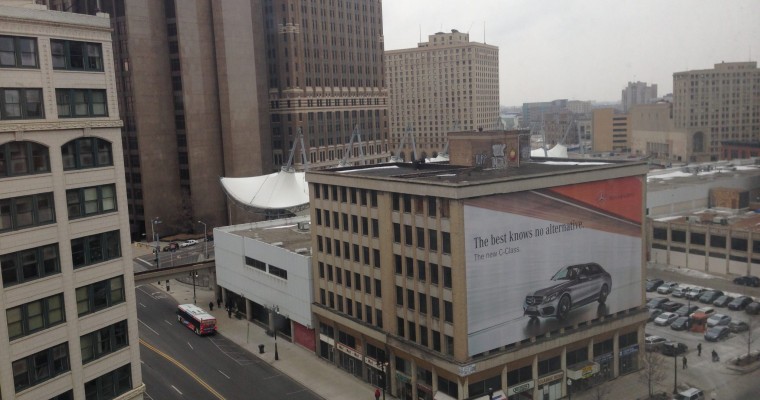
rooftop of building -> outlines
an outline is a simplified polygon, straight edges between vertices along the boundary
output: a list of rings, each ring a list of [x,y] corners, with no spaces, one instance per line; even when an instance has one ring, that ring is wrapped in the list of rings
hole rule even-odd
[[[274,246],[280,247],[291,252],[308,255],[310,254],[311,242],[309,216],[288,218],[222,227],[214,229],[267,243]]]
[[[679,215],[660,218],[656,218],[655,221],[662,222],[669,222],[703,226],[707,227],[710,226],[725,227],[735,231],[743,231],[760,232],[760,209],[754,210],[741,209],[741,210],[713,207],[715,208],[706,208]]]
[[[707,180],[732,179],[744,176],[755,176],[760,175],[760,159],[756,158],[750,158],[748,159],[743,159],[695,164],[690,164],[668,168],[650,171],[647,177],[648,184],[647,189],[650,192],[661,190],[665,190],[680,186],[689,186]]]

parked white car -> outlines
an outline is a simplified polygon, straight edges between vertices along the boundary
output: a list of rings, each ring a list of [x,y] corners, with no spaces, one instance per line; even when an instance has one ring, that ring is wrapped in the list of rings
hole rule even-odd
[[[680,285],[676,282],[673,282],[669,281],[664,283],[657,288],[657,293],[662,294],[669,294]]]
[[[180,247],[185,248],[183,247],[188,247],[193,246],[199,243],[197,240],[191,239],[189,240],[187,240],[180,243]]]

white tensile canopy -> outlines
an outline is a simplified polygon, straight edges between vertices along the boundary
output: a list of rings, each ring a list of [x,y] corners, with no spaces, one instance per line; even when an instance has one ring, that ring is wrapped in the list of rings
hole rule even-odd
[[[309,203],[309,194],[304,172],[284,171],[261,176],[237,178],[220,178],[222,186],[229,197],[243,206],[261,210],[285,209],[289,210],[302,208]]]
[[[543,148],[536,149],[531,151],[531,157],[539,157],[562,158],[568,158],[567,149],[566,145],[558,144],[552,148],[546,151],[545,153]]]

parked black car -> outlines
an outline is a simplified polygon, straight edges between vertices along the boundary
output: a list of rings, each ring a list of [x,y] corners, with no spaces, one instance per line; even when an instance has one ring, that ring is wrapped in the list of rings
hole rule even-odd
[[[540,317],[555,317],[561,320],[566,318],[571,310],[593,302],[605,303],[611,289],[611,276],[598,263],[587,263],[567,266],[562,268],[551,277],[551,281],[546,288],[540,289],[530,293],[525,297],[524,306],[524,315],[529,315],[533,319]]]
[[[665,282],[661,279],[648,279],[646,283],[646,287],[645,287],[647,292],[654,292],[658,287],[664,283]]]
[[[725,307],[734,300],[734,297],[726,295],[723,295],[717,298],[712,304],[718,307]]]
[[[690,328],[690,318],[685,316],[681,316],[676,319],[670,326],[672,330],[678,331],[687,330]]]
[[[652,309],[649,309],[649,315],[648,322],[651,322],[660,315],[663,311],[659,309],[654,308],[650,308]]]
[[[684,305],[684,304],[679,302],[673,301],[669,301],[662,304],[660,308],[664,311],[674,312]]]
[[[680,316],[689,316],[696,311],[696,310],[700,308],[696,305],[683,305],[682,307],[675,311],[676,314]]]
[[[658,308],[656,309],[661,309],[663,305],[669,301],[670,300],[666,297],[656,297],[658,298],[653,298],[649,300],[646,304],[648,308],[653,309]]]
[[[760,302],[753,301],[753,302],[746,306],[745,310],[748,314],[755,315],[760,314]]]
[[[733,281],[736,284],[747,286],[756,287],[760,287],[760,277],[755,276],[751,275],[746,275],[748,276],[743,276],[735,278]]]
[[[718,341],[727,338],[730,332],[729,328],[726,326],[715,326],[708,328],[704,335],[705,340],[710,341]]]
[[[728,325],[729,330],[734,333],[738,333],[743,332],[749,330],[749,326],[747,322],[741,321],[732,320]]]
[[[728,304],[728,308],[731,310],[744,310],[747,306],[753,302],[752,298],[748,296],[739,296],[732,301]]]
[[[662,344],[660,348],[663,355],[670,356],[676,356],[684,353],[688,350],[688,346],[683,343],[679,342],[669,341],[671,342],[666,342]]]
[[[698,300],[702,303],[708,304],[712,304],[719,297],[725,294],[722,291],[718,290],[708,290],[701,294]]]

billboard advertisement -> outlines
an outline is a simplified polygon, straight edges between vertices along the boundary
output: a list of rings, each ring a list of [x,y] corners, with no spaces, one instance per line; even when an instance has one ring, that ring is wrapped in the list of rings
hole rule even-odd
[[[637,176],[505,194],[465,200],[464,208],[467,292],[468,346],[470,356],[575,324],[642,305],[642,179]]]

